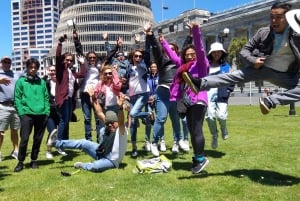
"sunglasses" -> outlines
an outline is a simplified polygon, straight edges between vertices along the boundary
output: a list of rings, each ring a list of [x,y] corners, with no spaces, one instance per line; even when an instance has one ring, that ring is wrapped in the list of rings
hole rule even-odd
[[[53,69],[48,70],[51,72],[55,72],[57,70]]]
[[[96,57],[91,57],[93,56],[87,58],[91,59],[96,59]]]
[[[117,57],[124,56],[123,54],[117,54]]]
[[[10,64],[12,63],[8,61],[4,61],[2,63],[6,64]]]
[[[112,75],[112,72],[107,72],[103,73],[106,75]]]
[[[142,55],[134,55],[135,58],[142,58],[144,56]]]

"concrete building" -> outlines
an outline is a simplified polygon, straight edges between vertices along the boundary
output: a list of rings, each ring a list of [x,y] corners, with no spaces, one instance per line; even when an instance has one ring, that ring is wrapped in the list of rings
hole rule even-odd
[[[53,33],[55,33],[59,19],[60,5],[60,0],[11,0],[11,11],[12,33],[12,66],[13,70],[19,71],[23,71],[26,67],[26,63],[27,59],[32,58],[40,59],[41,64],[39,75],[43,77],[44,69],[43,57],[48,54],[53,45]]]
[[[106,55],[106,51],[102,35],[104,32],[108,33],[108,41],[114,46],[118,37],[121,37],[123,41],[122,51],[128,51],[132,50],[133,38],[133,31],[138,29],[144,26],[145,22],[153,22],[153,17],[150,0],[74,0],[63,0],[63,10],[61,14],[59,23],[54,38],[54,46],[48,55],[47,63],[54,63],[53,57],[55,56],[55,51],[58,40],[61,35],[67,34],[68,38],[66,42],[63,45],[63,52],[70,52],[75,53],[72,34],[73,30],[73,26],[68,26],[67,24],[70,20],[74,22],[82,44],[84,54],[90,51],[94,51],[101,56]]]
[[[189,21],[195,21],[201,24],[201,28],[203,40],[206,44],[207,49],[209,48],[210,44],[216,41],[224,42],[225,47],[228,47],[232,38],[239,37],[246,37],[250,38],[260,27],[266,26],[270,23],[269,16],[269,12],[271,7],[277,0],[260,0],[218,13],[210,13],[209,11],[197,9],[189,10],[182,13],[177,17],[157,24],[153,27],[155,33],[162,32],[165,38],[170,42],[175,42],[181,47],[187,34],[187,29],[184,28],[185,23]],[[286,2],[290,4],[295,8],[300,8],[300,0],[281,0],[281,2]],[[224,28],[229,31],[226,36],[224,33]],[[141,33],[141,29],[136,31]]]

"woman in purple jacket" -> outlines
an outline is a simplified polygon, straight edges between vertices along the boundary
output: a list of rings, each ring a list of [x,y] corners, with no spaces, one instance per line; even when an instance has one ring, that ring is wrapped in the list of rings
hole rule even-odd
[[[193,37],[194,41],[194,45],[188,45],[183,48],[181,56],[182,62],[183,63],[177,71],[174,79],[170,89],[170,101],[179,101],[182,97],[187,105],[187,110],[185,114],[187,119],[188,128],[191,136],[191,140],[194,152],[193,163],[191,170],[194,174],[201,172],[210,161],[204,156],[204,151],[205,139],[203,133],[203,123],[206,111],[208,98],[207,97],[207,92],[205,91],[200,92],[196,93],[190,88],[188,84],[185,84],[182,77],[183,73],[188,71],[193,77],[203,77],[207,75],[209,71],[209,63],[207,59],[201,38],[201,34],[198,23],[194,22],[190,24]]]

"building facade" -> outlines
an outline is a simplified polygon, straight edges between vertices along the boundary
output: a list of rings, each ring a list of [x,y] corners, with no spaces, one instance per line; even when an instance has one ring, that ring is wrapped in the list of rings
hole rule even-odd
[[[63,45],[63,52],[70,52],[75,53],[72,34],[73,30],[73,26],[68,26],[67,24],[70,20],[74,22],[78,34],[83,47],[83,52],[86,53],[90,51],[94,51],[101,56],[106,55],[105,41],[103,39],[102,35],[107,32],[108,36],[108,40],[112,46],[114,46],[118,37],[121,37],[123,41],[122,51],[128,51],[132,50],[133,44],[133,31],[142,28],[146,22],[153,22],[153,17],[150,0],[63,0],[63,10],[60,16],[60,20],[54,38],[54,46],[48,55],[46,62],[49,63],[54,63],[55,50],[59,37],[66,33],[68,38]]]
[[[34,58],[38,59],[41,63],[40,74],[42,76],[44,71],[43,68],[44,68],[43,57],[48,54],[53,45],[53,34],[56,30],[59,19],[60,4],[60,0],[11,0],[11,11],[12,33],[12,65],[13,69],[17,71],[21,71],[25,70],[26,66],[26,61],[30,58]]]

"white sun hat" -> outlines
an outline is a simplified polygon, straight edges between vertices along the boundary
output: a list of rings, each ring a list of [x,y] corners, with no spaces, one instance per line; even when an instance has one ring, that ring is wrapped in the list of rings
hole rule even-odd
[[[210,47],[210,49],[208,53],[209,56],[213,51],[223,51],[226,55],[227,53],[224,48],[222,43],[216,42],[214,43],[212,43]]]
[[[300,9],[294,9],[289,11],[285,14],[285,15],[288,22],[290,26],[293,30],[299,34],[300,34]]]

